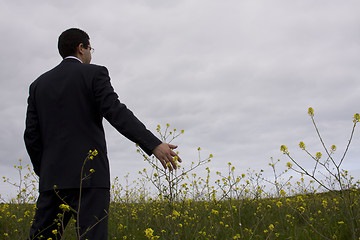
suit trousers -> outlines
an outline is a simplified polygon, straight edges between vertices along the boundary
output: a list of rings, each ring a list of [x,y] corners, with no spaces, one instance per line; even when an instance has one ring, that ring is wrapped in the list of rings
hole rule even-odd
[[[79,197],[80,193],[79,189],[63,189],[41,192],[37,201],[37,207],[34,219],[30,231],[29,239],[46,239],[50,238],[55,239],[60,239],[66,226],[71,218],[73,216],[76,221],[79,216],[79,224],[75,222],[75,226],[79,226],[80,238],[78,234],[78,239],[99,240],[107,240],[108,236],[108,214],[110,198],[109,189],[103,188],[84,188],[81,192],[81,200],[79,206]]]

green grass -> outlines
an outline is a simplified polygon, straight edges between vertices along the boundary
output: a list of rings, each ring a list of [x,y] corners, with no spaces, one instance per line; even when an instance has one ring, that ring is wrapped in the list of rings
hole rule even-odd
[[[357,216],[360,211],[358,204],[360,197],[360,192],[353,189],[350,193],[354,203],[351,207],[356,216],[356,221],[350,223],[347,214],[346,205],[341,198],[338,191],[319,194],[309,194],[290,197],[257,199],[230,200],[220,201],[198,201],[186,200],[178,202],[151,200],[135,203],[112,203],[110,208],[109,223],[109,239],[238,239],[353,239],[351,224],[356,224],[357,229],[359,222],[359,217]],[[0,204],[0,239],[26,239],[34,211],[34,204]],[[64,239],[75,239],[75,226],[72,222],[66,230]],[[148,228],[154,232],[148,231],[148,237],[145,232]],[[359,238],[357,230],[354,237]]]

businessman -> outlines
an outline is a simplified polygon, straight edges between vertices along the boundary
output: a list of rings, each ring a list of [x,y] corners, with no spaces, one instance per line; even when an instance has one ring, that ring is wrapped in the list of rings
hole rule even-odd
[[[110,198],[109,194],[110,184],[109,167],[105,137],[102,122],[104,118],[120,133],[130,140],[138,144],[148,155],[154,154],[165,168],[176,169],[176,161],[182,161],[173,150],[176,146],[162,142],[149,131],[119,99],[110,82],[110,78],[106,67],[90,64],[93,50],[88,33],[74,27],[63,32],[58,38],[58,50],[63,59],[61,63],[49,71],[43,74],[30,85],[24,137],[25,144],[35,172],[39,177],[39,194],[35,216],[30,231],[29,239],[60,239],[62,228],[53,220],[58,218],[58,213],[63,213],[64,217],[61,224],[66,225],[74,212],[58,207],[65,203],[77,212],[79,208],[79,229],[78,234],[81,239],[98,240],[107,239],[108,231],[107,227],[108,223],[107,216]],[[94,159],[86,162],[83,172],[90,176],[82,182],[81,200],[79,200],[81,173],[84,161],[89,151],[95,149],[99,152]]]

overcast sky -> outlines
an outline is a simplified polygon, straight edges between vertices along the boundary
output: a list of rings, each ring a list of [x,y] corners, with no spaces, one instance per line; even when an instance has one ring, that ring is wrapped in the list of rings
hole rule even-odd
[[[109,70],[113,85],[120,98],[150,130],[155,131],[156,125],[170,123],[172,127],[186,132],[173,143],[179,144],[179,151],[185,165],[197,160],[197,147],[201,147],[203,159],[211,153],[215,156],[209,166],[212,171],[226,172],[227,162],[232,162],[240,175],[248,169],[271,171],[267,165],[271,157],[282,160],[284,165],[288,161],[279,149],[282,144],[287,145],[296,158],[306,166],[310,166],[311,162],[297,146],[300,141],[304,141],[312,152],[321,151],[311,120],[307,114],[308,106],[314,107],[318,125],[328,146],[334,144],[339,147],[335,158],[340,158],[350,135],[353,114],[359,112],[360,74],[360,1],[310,0],[228,0],[224,1],[202,0],[48,1],[11,1],[1,0],[0,17],[0,67],[0,131],[1,147],[0,175],[16,180],[18,176],[13,166],[19,158],[30,164],[23,142],[23,134],[29,84],[41,74],[57,65],[61,60],[57,50],[57,40],[60,33],[68,28],[77,27],[86,31],[90,36],[91,45],[95,48],[92,63],[106,66]],[[129,173],[136,178],[138,171],[148,166],[137,153],[134,145],[105,123],[112,178]],[[360,134],[357,128],[348,157],[342,166],[355,173],[360,169],[359,152]],[[1,194],[5,197],[13,189],[4,183],[0,183]]]

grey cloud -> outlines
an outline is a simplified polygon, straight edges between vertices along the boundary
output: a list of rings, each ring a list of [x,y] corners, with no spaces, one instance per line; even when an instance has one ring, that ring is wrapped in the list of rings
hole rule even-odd
[[[358,111],[359,73],[358,65],[360,58],[358,1],[339,2],[335,1],[229,1],[225,2],[184,0],[175,2],[138,0],[121,2],[109,1],[103,3],[78,1],[70,10],[66,2],[41,4],[37,1],[24,1],[19,5],[11,1],[3,4],[1,19],[12,19],[11,25],[2,21],[0,32],[3,38],[0,59],[2,70],[0,74],[1,146],[0,150],[5,159],[0,162],[1,170],[12,166],[16,158],[27,158],[22,141],[22,135],[28,85],[40,74],[60,62],[56,47],[58,35],[68,27],[81,27],[89,33],[95,52],[92,62],[108,66],[113,84],[121,99],[153,131],[157,124],[170,123],[172,127],[185,130],[185,134],[176,141],[186,164],[187,159],[196,160],[196,147],[201,146],[205,155],[213,153],[215,158],[210,167],[216,169],[226,169],[226,163],[233,160],[241,169],[265,167],[270,158],[283,158],[279,150],[281,143],[298,150],[297,143],[302,140],[314,145],[314,150],[319,149],[314,130],[306,111],[309,106],[314,107],[321,127],[329,144],[337,144],[342,149],[347,140],[352,115]],[[113,176],[122,176],[127,172],[135,173],[146,166],[137,155],[134,146],[110,127],[106,127]],[[354,141],[347,166],[352,169],[360,168],[354,160],[357,152],[358,136]],[[294,150],[297,156],[301,156],[301,151]]]

